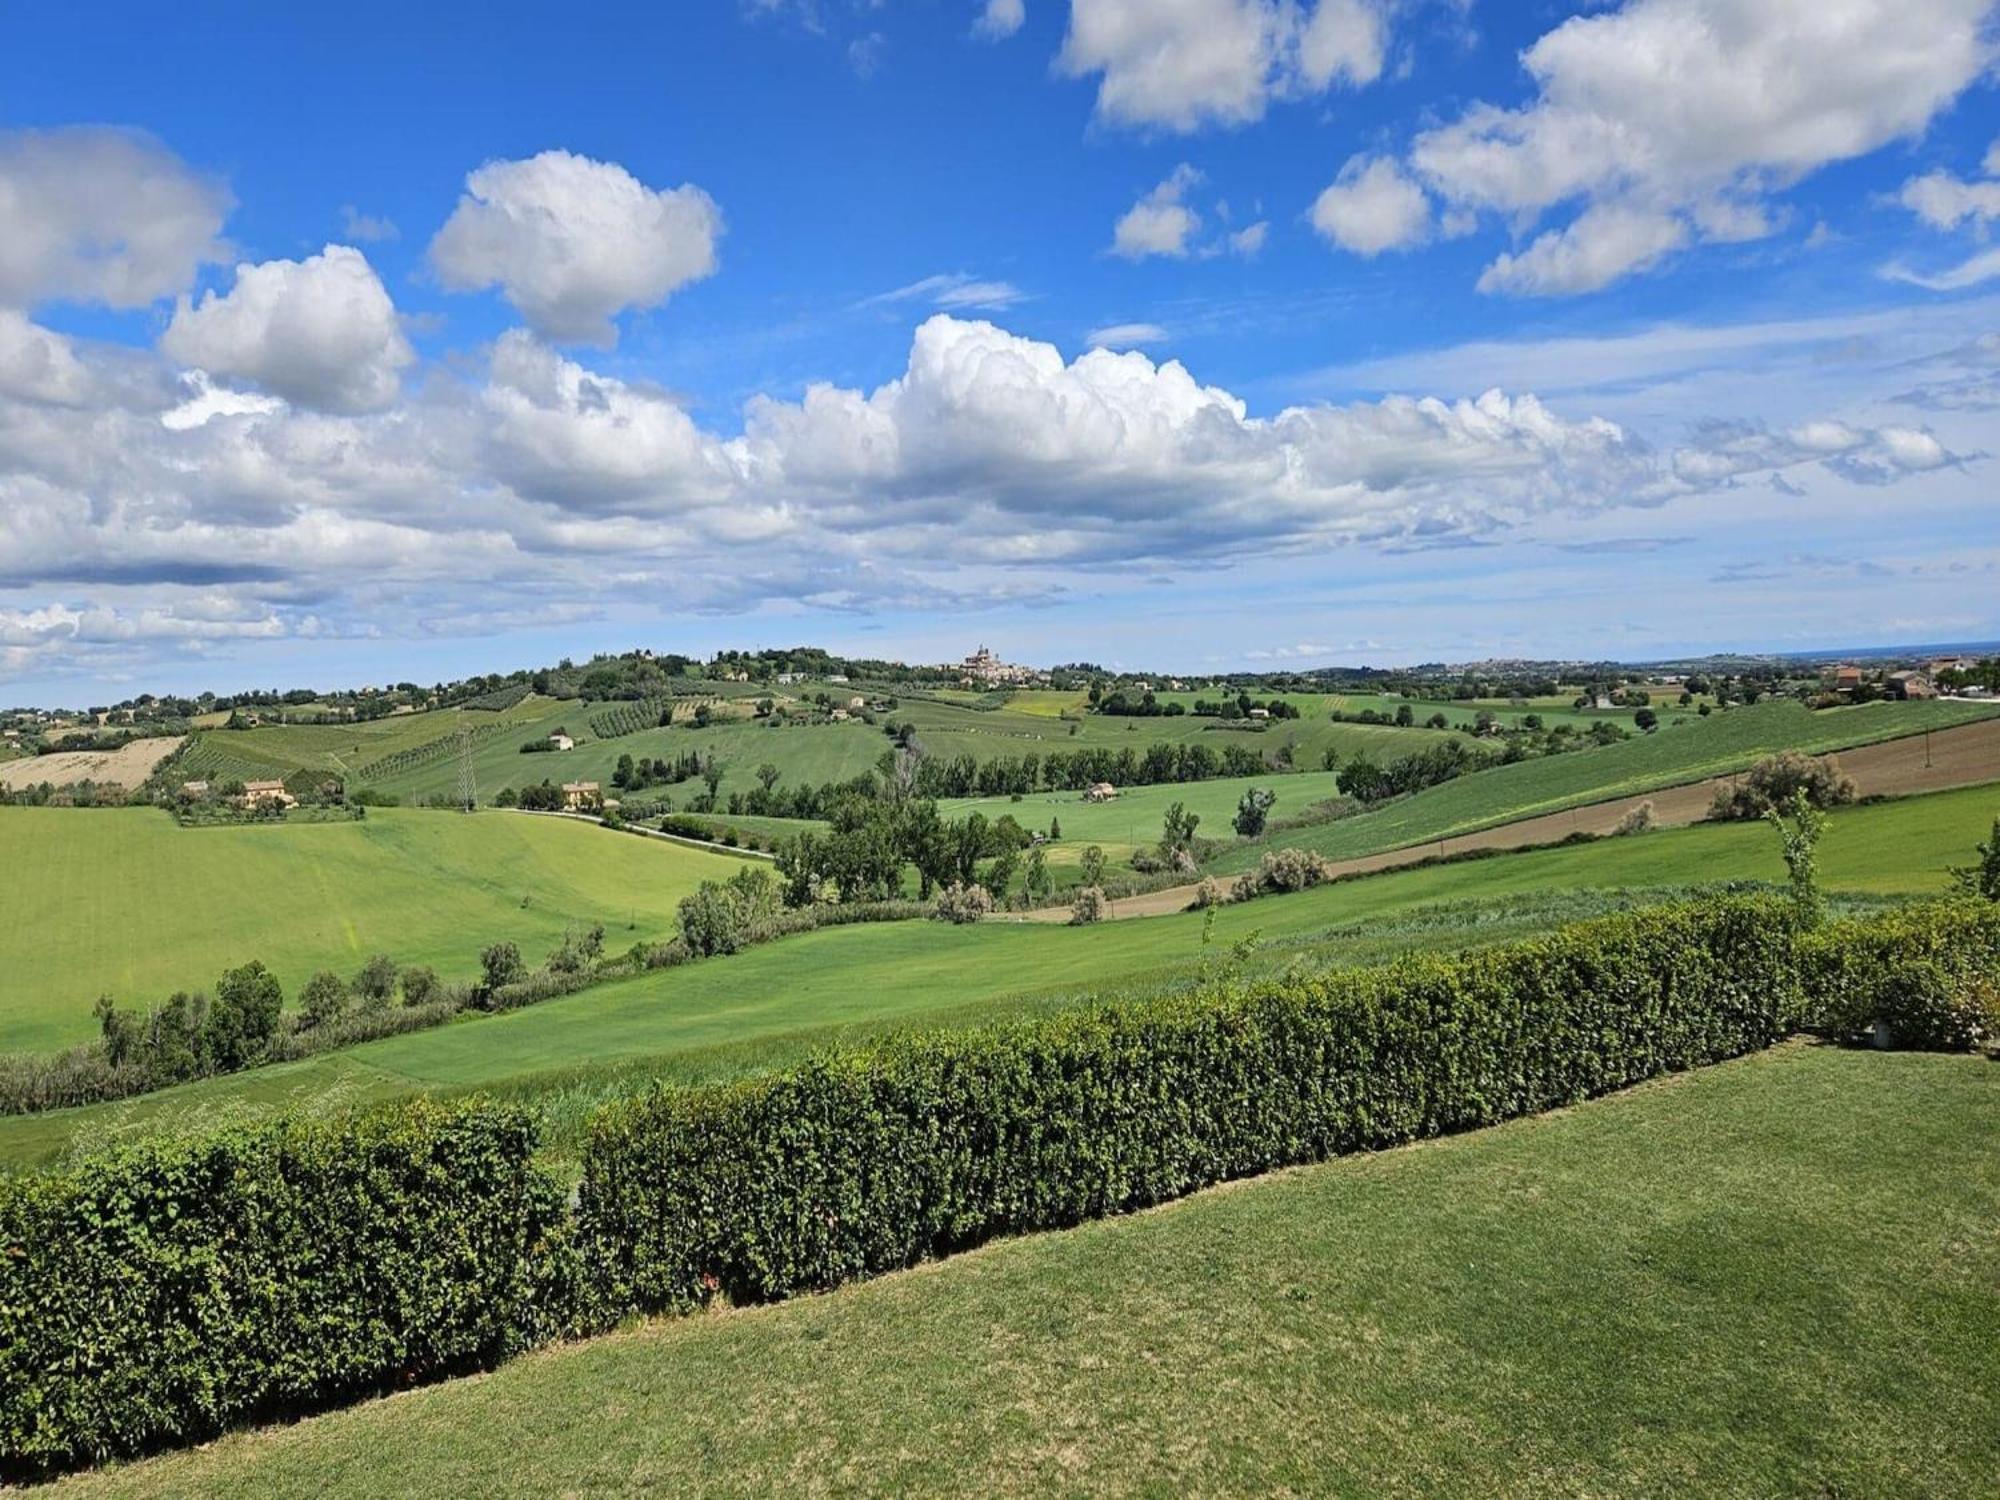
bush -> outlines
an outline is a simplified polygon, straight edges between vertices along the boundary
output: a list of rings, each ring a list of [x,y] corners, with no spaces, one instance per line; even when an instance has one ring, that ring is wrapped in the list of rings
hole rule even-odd
[[[974,923],[992,912],[994,904],[991,894],[981,884],[965,885],[955,881],[939,891],[932,909],[933,919],[958,924]]]
[[[1232,888],[1232,900],[1249,900],[1266,893],[1299,891],[1325,882],[1333,877],[1333,867],[1324,857],[1312,851],[1292,848],[1264,852],[1257,870],[1240,876]]]
[[[517,946],[511,942],[500,942],[488,946],[480,952],[484,989],[489,993],[522,979],[526,971]]]
[[[291,1414],[501,1358],[572,1324],[579,1284],[566,1248],[563,1188],[531,1163],[535,1132],[523,1112],[488,1104],[419,1103],[357,1117],[230,1129],[202,1140],[131,1147],[62,1172],[0,1181],[0,1471],[16,1476],[208,1437],[246,1419]]]
[[[1792,1029],[1797,1017],[1796,942],[1786,907],[1761,900],[1645,910],[1463,958],[1413,957],[1380,969],[1283,977],[1230,994],[1115,1006],[972,1033],[907,1039],[768,1077],[614,1103],[597,1118],[584,1154],[578,1229],[587,1260],[606,1269],[615,1301],[642,1309],[689,1308],[721,1294],[742,1303],[822,1289],[1009,1234],[1063,1226],[1164,1201],[1217,1181],[1355,1150],[1375,1149],[1580,1101],[1658,1075],[1762,1048]]]
[[[379,953],[369,957],[354,978],[352,988],[355,997],[365,1009],[386,1006],[394,995],[397,979],[397,969],[389,955]]]
[[[1104,920],[1108,913],[1108,903],[1102,889],[1093,885],[1085,885],[1076,891],[1072,900],[1070,925],[1087,925]]]
[[[306,1027],[318,1028],[338,1019],[348,1006],[350,996],[347,984],[330,971],[323,970],[313,974],[300,991],[301,1020]]]
[[[1636,804],[1621,818],[1613,830],[1613,836],[1629,836],[1649,831],[1655,826],[1656,816],[1653,802],[1648,798]]]
[[[436,998],[440,987],[440,980],[434,969],[428,966],[412,965],[402,970],[400,977],[400,986],[404,1005],[410,1007],[422,1006]]]
[[[1737,782],[1717,789],[1710,811],[1711,819],[1743,821],[1762,818],[1771,810],[1789,808],[1802,790],[1812,807],[1823,810],[1856,800],[1855,783],[1841,771],[1833,757],[1813,757],[1793,749],[1765,757]]]
[[[1813,1029],[1847,1041],[1876,1041],[1919,1050],[1967,1050],[2000,1040],[2000,907],[1986,902],[1956,901],[1909,907],[1885,915],[1832,923],[1806,938],[1803,958],[1813,1007],[1806,1020]]]

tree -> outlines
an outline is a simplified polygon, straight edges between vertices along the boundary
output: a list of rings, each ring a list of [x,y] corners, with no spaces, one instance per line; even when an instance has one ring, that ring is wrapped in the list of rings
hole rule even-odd
[[[1398,727],[1411,727],[1414,723],[1414,709],[1408,702],[1400,704],[1396,712],[1394,722]]]
[[[305,1026],[316,1028],[337,1020],[346,1009],[350,998],[348,986],[337,975],[324,969],[313,975],[300,991],[299,1000]]]
[[[1163,830],[1159,845],[1162,854],[1170,859],[1175,855],[1188,852],[1191,848],[1200,819],[1198,815],[1189,811],[1182,802],[1176,801],[1168,809],[1163,822]]]
[[[393,996],[397,978],[396,966],[388,955],[378,953],[368,958],[352,982],[353,993],[364,1005],[371,1008],[387,1004]]]
[[[404,969],[399,977],[403,1001],[406,1006],[420,1006],[438,997],[440,982],[435,970],[428,966],[413,965]]]
[[[525,968],[517,946],[511,942],[499,942],[482,949],[481,958],[484,988],[489,994],[504,986],[519,981],[525,974]]]
[[[1102,921],[1108,909],[1108,904],[1101,889],[1093,885],[1085,885],[1076,892],[1072,904],[1071,925],[1085,925]]]
[[[699,956],[715,956],[735,953],[742,942],[742,918],[735,895],[717,882],[703,881],[695,892],[681,900],[678,910],[682,938],[691,952]]]
[[[1061,840],[1062,836],[1061,826],[1058,817],[1052,816],[1048,836],[1049,842],[1056,842]]]
[[[716,796],[726,767],[710,752],[704,756],[700,774],[711,799]]]
[[[1658,717],[1655,711],[1649,707],[1642,707],[1634,714],[1634,723],[1641,731],[1649,733],[1656,729],[1658,722]]]
[[[1047,899],[1052,889],[1052,880],[1048,870],[1045,852],[1041,845],[1034,845],[1029,852],[1023,874],[1024,892],[1031,901],[1038,903]]]
[[[1239,802],[1233,821],[1233,827],[1240,837],[1254,838],[1264,831],[1269,811],[1276,801],[1276,792],[1270,789],[1253,787],[1246,790]]]
[[[1819,925],[1824,915],[1824,902],[1817,883],[1816,849],[1825,825],[1825,816],[1814,804],[1804,787],[1794,790],[1788,807],[1784,810],[1774,807],[1767,810],[1764,817],[1779,833],[1794,903],[1803,925],[1810,928]]]
[[[1952,869],[1951,875],[1960,889],[1990,901],[2000,902],[2000,816],[1995,816],[1990,840],[1975,847],[1980,859],[1972,866]]]
[[[1738,783],[1718,788],[1709,816],[1717,820],[1747,820],[1766,816],[1769,812],[1789,806],[1801,791],[1815,808],[1824,809],[1854,801],[1857,792],[1853,781],[1841,772],[1832,757],[1813,757],[1791,749],[1761,759]]]
[[[226,972],[218,982],[215,996],[201,1038],[216,1066],[224,1072],[240,1068],[258,1056],[276,1029],[284,1000],[278,979],[259,961],[255,960]]]
[[[771,792],[781,777],[780,767],[768,762],[759,766],[756,773],[757,780],[766,793]]]
[[[1106,866],[1106,860],[1103,850],[1098,845],[1090,845],[1085,848],[1080,857],[1079,867],[1083,885],[1087,887],[1097,887],[1101,885]]]

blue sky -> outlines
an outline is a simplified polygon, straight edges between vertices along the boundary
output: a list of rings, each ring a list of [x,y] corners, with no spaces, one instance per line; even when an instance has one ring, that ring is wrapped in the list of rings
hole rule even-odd
[[[671,7],[369,6],[286,16],[258,6],[7,8],[0,23],[0,577],[0,699],[75,701],[137,690],[435,677],[637,644],[689,650],[798,641],[933,660],[987,641],[1014,658],[1219,666],[1671,652],[2000,637],[1992,450],[2000,447],[2000,130],[1991,6],[1671,0],[1584,7],[1264,0],[723,0]]]

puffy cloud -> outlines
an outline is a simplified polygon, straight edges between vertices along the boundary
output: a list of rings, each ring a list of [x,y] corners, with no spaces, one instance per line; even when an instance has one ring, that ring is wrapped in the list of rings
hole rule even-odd
[[[1652,213],[1617,203],[1592,207],[1562,230],[1545,232],[1519,254],[1502,254],[1480,275],[1477,289],[1540,296],[1573,294],[1597,290],[1631,272],[1648,268],[1688,241],[1687,227],[1672,215]]]
[[[1951,452],[1930,432],[1897,424],[1864,429],[1837,420],[1819,419],[1775,431],[1747,421],[1709,423],[1696,443],[1673,453],[1672,470],[1682,481],[1701,486],[1725,483],[1746,475],[1769,474],[1782,483],[1782,470],[1813,462],[1854,483],[1879,485],[1966,461]]]
[[[984,40],[997,41],[1011,36],[1020,30],[1025,20],[1025,0],[985,0],[981,13],[974,26],[974,34]]]
[[[1387,31],[1380,11],[1363,0],[1323,0],[1311,8],[1285,0],[1072,0],[1070,25],[1056,66],[1070,77],[1101,74],[1096,103],[1098,117],[1110,124],[1190,132],[1206,124],[1239,125],[1260,119],[1272,99],[1323,92],[1337,80],[1363,86],[1380,76]]]
[[[1112,253],[1134,261],[1151,256],[1183,257],[1188,254],[1192,237],[1200,231],[1200,215],[1183,201],[1188,190],[1200,181],[1200,173],[1185,162],[1132,206],[1115,224]]]
[[[498,286],[534,330],[549,338],[609,346],[617,340],[612,319],[625,309],[657,306],[680,287],[714,272],[722,213],[706,192],[690,183],[667,191],[649,188],[618,165],[554,149],[524,160],[490,162],[468,175],[466,193],[430,246],[430,259],[444,285],[459,291]]]
[[[435,632],[484,617],[500,587],[512,609],[642,598],[658,610],[969,608],[1055,596],[1071,568],[1297,555],[1360,542],[1393,552],[1473,545],[1627,507],[1662,504],[1803,463],[1867,485],[1968,461],[1922,428],[1819,421],[1778,429],[1711,429],[1668,460],[1616,422],[1559,413],[1532,395],[1491,391],[1468,401],[1414,397],[1294,406],[1263,416],[1177,362],[1099,347],[1075,356],[988,323],[936,314],[915,330],[903,370],[870,390],[815,383],[796,399],[753,398],[737,436],[708,429],[668,392],[594,372],[521,329],[501,336],[483,361],[436,370],[417,394],[362,413],[320,412],[175,376],[156,358],[65,339],[16,318],[0,326],[0,602],[25,652],[76,655],[132,649],[149,617],[170,649],[261,633]],[[55,607],[84,618],[111,610],[128,623],[80,637]],[[1099,341],[1130,346],[1158,329],[1099,329]]]
[[[363,255],[351,247],[329,244],[321,253],[301,261],[279,260],[238,266],[234,285],[227,294],[208,293],[196,304],[183,297],[160,345],[167,356],[212,376],[240,379],[300,405],[334,411],[364,411],[388,405],[399,392],[399,372],[415,360],[388,294]]]
[[[1900,202],[1930,226],[1942,230],[1951,230],[1968,221],[1981,226],[2000,217],[2000,180],[1965,181],[1942,169],[1905,181],[1899,195]]]
[[[1429,238],[1432,211],[1426,193],[1389,158],[1356,155],[1345,164],[1335,182],[1322,191],[1312,208],[1311,219],[1316,230],[1333,244],[1364,256],[1373,256],[1387,250],[1410,248]]]
[[[1247,259],[1256,257],[1262,250],[1267,242],[1269,229],[1268,221],[1257,221],[1227,235],[1227,244],[1231,253]]]
[[[1536,84],[1536,97],[1517,110],[1476,103],[1458,121],[1418,134],[1408,157],[1414,174],[1456,210],[1491,212],[1525,225],[1566,204],[1583,205],[1575,223],[1493,263],[1481,284],[1489,290],[1543,293],[1591,288],[1649,266],[1691,239],[1740,240],[1771,232],[1770,195],[1819,168],[1918,134],[1989,67],[1996,52],[1983,24],[1991,0],[1944,0],[1914,8],[1881,0],[1630,0],[1616,11],[1574,16],[1532,44],[1521,60]]]
[[[227,257],[219,233],[231,200],[225,188],[195,173],[156,140],[137,132],[92,126],[42,130],[0,130],[0,298],[0,306],[23,308],[54,299],[96,302],[119,308],[143,306],[187,288],[200,265]]]

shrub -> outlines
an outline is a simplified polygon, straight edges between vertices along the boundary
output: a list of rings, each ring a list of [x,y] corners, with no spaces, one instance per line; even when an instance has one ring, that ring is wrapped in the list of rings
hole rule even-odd
[[[111,1153],[69,1171],[0,1181],[0,1369],[0,1467],[15,1476],[207,1437],[248,1418],[294,1413],[503,1357],[570,1325],[577,1314],[577,1279],[566,1246],[563,1188],[531,1163],[535,1132],[523,1112],[485,1103],[418,1103],[358,1117],[230,1129],[198,1141],[155,1143]]]
[[[369,957],[354,978],[352,988],[355,998],[366,1008],[385,1006],[393,998],[397,979],[397,969],[389,955],[379,953]]]
[[[994,904],[992,896],[982,885],[966,885],[955,881],[939,891],[932,908],[932,916],[937,920],[958,924],[973,924],[992,912]]]
[[[1334,871],[1329,862],[1316,852],[1292,848],[1264,852],[1257,871],[1242,876],[1237,883],[1236,899],[1244,899],[1267,892],[1294,892],[1315,886],[1331,878]]]
[[[300,991],[301,1019],[306,1026],[317,1028],[337,1019],[346,1010],[350,997],[348,986],[337,974],[323,970],[314,974]]]
[[[1926,1050],[1969,1050],[2000,1038],[2000,905],[1963,900],[1909,907],[1883,915],[1832,923],[1809,936],[1803,948],[1807,987],[1813,1003],[1806,1021],[1811,1028],[1846,1041],[1877,1040],[1901,1047]]]
[[[578,1232],[588,1262],[606,1268],[615,1300],[646,1310],[784,1297],[914,1263],[1000,1235],[1058,1227],[1167,1200],[1213,1182],[1354,1150],[1379,1148],[1580,1101],[1652,1076],[1759,1049],[1791,1030],[1798,1014],[1794,934],[1784,905],[1738,900],[1641,911],[1459,959],[1419,955],[1380,969],[1285,976],[1232,993],[1114,1006],[977,1032],[906,1039],[763,1078],[611,1104],[597,1119],[584,1154]]]
[[[1105,920],[1109,910],[1108,902],[1102,889],[1096,886],[1086,885],[1077,890],[1072,898],[1070,925],[1087,925]]]
[[[1270,809],[1275,805],[1276,794],[1274,790],[1254,787],[1246,790],[1239,802],[1233,821],[1234,830],[1240,837],[1253,838],[1263,833]]]
[[[1774,809],[1788,809],[1801,791],[1813,807],[1822,810],[1854,801],[1856,786],[1832,757],[1813,757],[1793,749],[1765,757],[1737,782],[1717,789],[1709,816],[1716,820],[1749,820],[1761,818]]]
[[[400,977],[400,988],[405,1006],[416,1007],[424,1005],[436,998],[440,985],[439,978],[434,969],[428,966],[412,965],[402,970]]]
[[[734,895],[722,883],[703,881],[697,890],[679,902],[678,912],[681,935],[691,951],[699,957],[733,954],[741,946],[743,921]]]
[[[239,1068],[258,1057],[277,1028],[283,999],[279,982],[261,962],[255,960],[225,973],[219,981],[200,1036],[218,1072]]]
[[[481,953],[481,960],[484,989],[490,993],[522,978],[526,971],[517,946],[511,942],[499,942],[484,948]]]
[[[1640,802],[1630,809],[1619,821],[1613,830],[1613,836],[1628,836],[1650,831],[1655,825],[1656,818],[1654,804],[1648,798]]]

